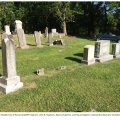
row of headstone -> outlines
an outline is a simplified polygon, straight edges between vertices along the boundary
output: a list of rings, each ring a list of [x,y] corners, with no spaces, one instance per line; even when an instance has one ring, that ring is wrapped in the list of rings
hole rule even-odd
[[[86,45],[84,48],[84,53],[82,62],[89,65],[92,64],[96,63],[95,62],[95,61],[102,62],[108,61],[113,59],[113,57],[116,58],[120,57],[120,44],[118,43],[113,43],[112,46],[112,56],[110,53],[110,41],[108,40],[99,40],[101,41],[96,41],[95,46],[93,45]]]
[[[19,20],[17,20],[15,21],[16,25],[16,31],[18,39],[19,45],[18,47],[23,48],[21,49],[29,48],[29,47],[26,42],[26,39],[23,27],[22,26],[22,22]],[[59,37],[60,39],[62,35],[63,37],[63,34],[58,34],[58,33],[56,29],[51,29],[51,33],[48,33],[48,27],[46,27],[45,30],[45,36],[48,40],[49,46],[53,46],[53,41],[55,44],[61,44],[61,46],[63,42],[62,41],[64,40],[58,40],[60,41],[56,40],[55,39],[55,43],[53,40],[53,38],[55,35],[59,35]],[[34,31],[35,42],[37,47],[41,47],[42,45],[41,46],[41,41],[40,37],[42,37],[41,31],[37,32],[39,31]],[[10,28],[8,25],[5,25],[5,32],[7,35],[11,35]]]

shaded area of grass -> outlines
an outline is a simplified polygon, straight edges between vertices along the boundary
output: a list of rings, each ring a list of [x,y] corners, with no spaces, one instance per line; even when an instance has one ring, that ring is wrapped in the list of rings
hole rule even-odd
[[[83,49],[84,45],[90,44],[94,44],[94,41],[90,41],[86,39],[82,39],[74,37],[65,37],[65,46],[55,46],[51,47],[47,46],[46,40],[43,37],[42,41],[45,47],[41,48],[36,48],[33,35],[27,35],[27,43],[31,45],[29,49],[20,50],[22,49],[16,49],[17,74],[21,76],[21,79],[24,84],[23,88],[13,93],[6,95],[0,92],[0,111],[4,112],[9,111],[25,112],[23,111],[32,112],[45,112],[49,111],[58,112],[64,112],[64,111],[68,112],[72,111],[73,112],[91,111],[93,108],[97,111],[108,112],[115,112],[120,111],[120,101],[119,103],[120,95],[120,64],[119,59],[115,59],[111,61],[103,63],[95,63],[94,65],[88,66],[81,63],[83,56]],[[40,77],[33,73],[40,68],[45,68],[45,75]],[[61,66],[66,66],[66,69],[62,70],[56,69]],[[0,73],[2,74],[2,66],[0,61]],[[1,51],[0,53],[0,60],[1,62]],[[17,44],[17,41],[14,42]]]

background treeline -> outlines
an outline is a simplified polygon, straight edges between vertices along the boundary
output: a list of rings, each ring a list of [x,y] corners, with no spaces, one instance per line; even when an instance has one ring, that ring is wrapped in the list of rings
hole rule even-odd
[[[3,31],[6,24],[10,25],[11,31],[15,31],[15,20],[20,20],[23,22],[23,26],[25,31],[25,33],[32,33],[36,30],[44,32],[46,25],[49,29],[49,33],[51,28],[56,28],[58,32],[64,32],[67,36],[67,34],[72,35],[83,35],[93,37],[97,34],[101,32],[111,32],[115,34],[120,34],[120,2],[0,2],[0,31]]]

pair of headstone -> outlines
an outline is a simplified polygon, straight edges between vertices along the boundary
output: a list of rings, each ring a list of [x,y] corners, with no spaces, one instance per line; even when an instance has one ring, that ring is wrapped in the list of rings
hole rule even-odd
[[[17,74],[16,71],[16,67],[15,52],[15,48],[14,44],[13,37],[12,35],[7,35],[5,32],[2,36],[2,59],[3,71],[3,75],[4,76],[0,77],[0,90],[5,93],[6,93],[6,94],[14,91],[22,87],[24,85],[22,84],[24,83],[20,82],[20,78]]]
[[[28,48],[30,47],[27,45],[24,31],[22,28],[22,22],[20,20],[16,20],[15,23],[16,23],[16,27],[17,35],[19,43],[19,47],[23,49]]]
[[[92,64],[96,63],[95,62],[95,60],[99,62],[104,62],[110,60],[114,59],[113,58],[113,57],[114,56],[109,54],[110,45],[110,41],[106,40],[99,40],[101,41],[97,41],[95,44],[95,48],[94,49],[94,45],[88,45],[84,47],[84,52],[83,61],[81,61],[89,65]]]

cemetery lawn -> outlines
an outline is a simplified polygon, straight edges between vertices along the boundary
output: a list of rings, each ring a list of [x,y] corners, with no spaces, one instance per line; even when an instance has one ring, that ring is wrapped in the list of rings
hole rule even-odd
[[[74,37],[65,37],[65,46],[52,46],[54,47],[47,46],[46,40],[42,38],[43,47],[38,49],[35,45],[33,35],[27,35],[27,42],[30,47],[29,49],[22,49],[16,48],[16,55],[17,73],[21,78],[22,83],[23,81],[24,87],[15,92],[6,95],[0,92],[0,111],[3,112],[87,112],[91,111],[106,112],[120,112],[120,59],[116,59],[103,63],[96,63],[92,65],[88,66],[81,63],[83,56],[83,49],[85,45],[92,44],[94,45],[95,41],[91,40]],[[44,67],[45,71],[45,76],[38,76],[35,74],[36,70]],[[2,55],[0,51],[0,74],[2,74]],[[65,66],[65,69],[60,70],[60,66]],[[17,44],[17,40],[15,35],[15,44]]]

